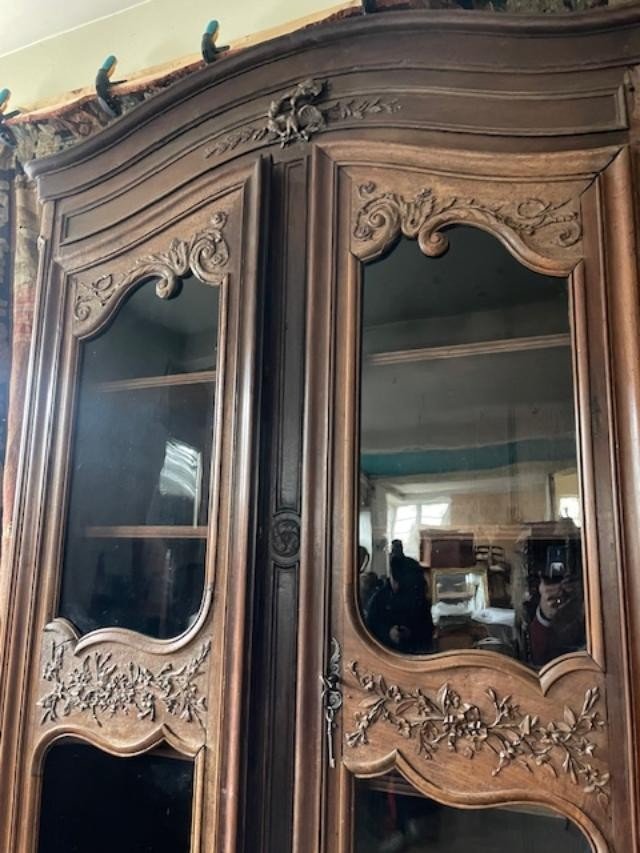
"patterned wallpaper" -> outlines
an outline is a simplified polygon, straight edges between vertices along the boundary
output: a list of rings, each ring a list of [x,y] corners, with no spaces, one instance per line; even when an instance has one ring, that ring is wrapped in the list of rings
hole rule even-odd
[[[8,170],[0,170],[0,472],[5,454],[7,431],[7,415],[10,363],[10,286],[11,280],[9,224],[10,204],[10,182],[12,178],[12,172]]]

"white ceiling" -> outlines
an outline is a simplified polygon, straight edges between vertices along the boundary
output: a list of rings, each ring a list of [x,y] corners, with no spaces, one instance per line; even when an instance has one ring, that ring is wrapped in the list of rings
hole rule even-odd
[[[64,0],[60,3],[56,3],[51,0],[1,0],[2,24],[0,31],[0,57],[29,45],[78,27],[100,18],[149,2],[149,0],[78,0]]]

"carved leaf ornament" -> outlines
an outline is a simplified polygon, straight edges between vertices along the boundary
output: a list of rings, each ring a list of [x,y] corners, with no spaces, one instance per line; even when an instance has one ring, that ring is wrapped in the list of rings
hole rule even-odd
[[[542,769],[554,778],[564,773],[587,794],[596,794],[601,807],[606,808],[609,800],[610,774],[593,766],[592,759],[597,747],[591,735],[605,728],[605,722],[595,708],[601,698],[596,686],[587,690],[580,711],[565,706],[563,720],[552,720],[545,724],[537,716],[521,711],[509,695],[501,699],[491,687],[485,692],[490,703],[490,712],[463,700],[448,684],[442,685],[435,696],[430,696],[419,688],[406,690],[396,685],[389,685],[382,675],[361,672],[356,661],[348,667],[359,688],[370,696],[363,703],[363,710],[355,714],[355,729],[344,737],[351,748],[368,744],[369,730],[380,724],[390,727],[409,740],[415,740],[418,754],[431,761],[442,747],[470,759],[483,750],[493,751],[498,761],[491,774],[497,776],[507,767],[514,763],[533,774]]]
[[[196,721],[201,725],[208,705],[199,684],[211,646],[208,640],[192,658],[176,669],[170,662],[156,672],[133,662],[123,666],[113,661],[110,653],[95,652],[85,656],[78,666],[65,673],[65,652],[68,642],[52,643],[49,660],[44,664],[42,677],[52,688],[38,701],[43,710],[41,723],[54,722],[73,713],[89,714],[98,725],[102,727],[102,718],[112,718],[118,714],[134,713],[138,720],[155,720],[159,709],[188,723]]]
[[[376,192],[376,183],[368,182],[359,187],[359,196],[363,203],[357,213],[353,235],[357,241],[384,240],[391,241],[400,233],[411,239],[417,238],[421,249],[427,255],[433,257],[443,254],[448,249],[448,239],[437,229],[449,223],[469,221],[476,224],[501,225],[513,232],[525,242],[542,231],[548,232],[551,243],[560,248],[568,248],[577,244],[583,234],[578,212],[570,209],[571,201],[551,202],[535,198],[496,204],[485,203],[473,198],[460,198],[456,196],[441,196],[431,188],[422,188],[412,200],[393,192]]]
[[[223,233],[227,220],[227,213],[219,210],[212,218],[210,227],[201,231],[189,241],[174,239],[166,252],[152,254],[139,258],[129,271],[117,278],[108,273],[91,282],[78,281],[76,291],[73,312],[75,320],[83,326],[93,320],[112,299],[131,285],[149,278],[157,278],[156,293],[161,299],[168,299],[178,291],[182,279],[192,273],[205,283],[222,284],[224,277],[224,270],[229,260],[229,248]]]

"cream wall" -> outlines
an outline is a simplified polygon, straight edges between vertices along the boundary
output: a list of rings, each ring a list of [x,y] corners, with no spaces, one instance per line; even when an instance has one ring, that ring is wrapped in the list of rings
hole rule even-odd
[[[118,58],[116,80],[128,79],[148,69],[182,64],[199,56],[201,35],[208,21],[214,17],[221,21],[220,44],[239,46],[292,30],[341,8],[359,5],[359,0],[347,0],[338,5],[324,0],[218,0],[145,0],[137,5],[0,56],[0,88],[7,87],[12,91],[11,106],[25,109],[66,100],[71,91],[91,87],[97,70],[106,56],[113,52]]]

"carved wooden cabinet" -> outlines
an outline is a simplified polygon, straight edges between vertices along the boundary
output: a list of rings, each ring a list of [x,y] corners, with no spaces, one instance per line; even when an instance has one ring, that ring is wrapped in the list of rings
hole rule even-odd
[[[640,850],[637,685],[640,674],[640,365],[636,222],[636,65],[640,60],[640,15],[632,9],[555,19],[513,18],[501,15],[395,12],[328,23],[229,56],[183,80],[69,152],[29,164],[42,202],[39,291],[9,604],[1,734],[0,847],[8,853],[121,850],[221,851],[530,850],[625,852]]]

